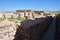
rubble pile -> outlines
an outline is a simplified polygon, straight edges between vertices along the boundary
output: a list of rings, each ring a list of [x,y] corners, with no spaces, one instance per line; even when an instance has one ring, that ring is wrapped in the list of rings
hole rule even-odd
[[[16,27],[17,27],[15,22],[11,22],[6,20],[7,21],[1,21],[0,24],[0,40],[13,40],[14,38],[15,33],[16,31]]]

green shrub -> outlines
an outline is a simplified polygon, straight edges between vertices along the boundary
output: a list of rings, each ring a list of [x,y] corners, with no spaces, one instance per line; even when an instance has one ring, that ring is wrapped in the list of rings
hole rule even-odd
[[[21,17],[18,17],[13,19],[11,18],[7,18],[7,20],[12,21],[13,21],[17,22],[27,20]]]
[[[20,20],[23,21],[27,19],[21,17],[17,17],[16,20]]]
[[[18,22],[26,20],[26,19],[21,17],[17,17],[17,18],[12,19],[14,18],[0,18],[0,21],[6,20],[6,19],[10,21],[13,21]]]
[[[5,18],[0,18],[0,21],[3,21],[4,19]]]
[[[10,18],[5,18],[10,21],[14,21],[16,19]]]

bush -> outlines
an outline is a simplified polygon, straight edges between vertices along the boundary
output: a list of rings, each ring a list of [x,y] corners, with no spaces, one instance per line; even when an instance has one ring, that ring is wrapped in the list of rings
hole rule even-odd
[[[0,21],[3,21],[4,19],[5,18],[0,18]]]
[[[27,19],[21,17],[17,17],[16,20],[20,20],[23,21]]]
[[[18,18],[0,18],[0,21],[2,21],[6,19],[10,21],[13,21],[18,22],[26,20],[27,19],[20,17],[16,17]]]
[[[16,19],[8,18],[7,19],[7,20],[12,21],[14,21]]]
[[[13,19],[11,18],[7,18],[7,20],[12,21],[13,21],[17,22],[26,20],[26,19],[19,17]]]

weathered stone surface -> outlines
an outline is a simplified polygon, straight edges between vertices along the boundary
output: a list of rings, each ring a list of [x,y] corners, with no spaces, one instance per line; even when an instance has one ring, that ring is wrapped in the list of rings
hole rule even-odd
[[[13,40],[14,38],[14,36],[16,32],[16,27],[17,27],[15,22],[11,22],[6,20],[7,21],[1,21],[0,24],[0,40]]]
[[[24,18],[24,12],[20,12],[22,13],[19,13],[20,17]]]
[[[50,23],[51,23],[53,18],[51,17],[47,17],[43,18],[39,18],[41,19],[37,18],[34,20],[28,20],[21,22],[21,24],[22,25],[18,26],[17,31],[15,37],[15,39],[13,40],[42,40],[42,39],[44,36],[46,32],[49,27]]]
[[[18,10],[16,13],[12,12],[10,13],[10,12],[8,12],[6,13],[5,11],[4,13],[2,12],[3,14],[0,14],[0,18],[17,18],[18,16],[23,18],[26,18],[26,19],[34,19],[34,20],[28,20],[23,22],[21,22],[21,24],[20,23],[17,23],[19,26],[18,29],[17,29],[18,31],[17,30],[18,34],[15,34],[16,31],[16,28],[17,27],[16,25],[15,22],[11,22],[6,20],[6,21],[2,21],[0,22],[0,40],[13,40],[14,39],[14,35],[17,35],[15,36],[15,40],[21,39],[20,40],[38,40],[37,37],[39,38],[39,35],[41,35],[40,37],[44,34],[43,32],[46,32],[44,30],[46,30],[48,27],[51,21],[52,21],[52,17],[46,17],[47,15],[50,16],[49,14],[46,14],[44,15],[44,11],[32,11],[32,10],[23,10],[19,12]],[[43,17],[42,19],[41,17]],[[40,34],[40,32],[42,33]],[[38,18],[40,18],[38,19]],[[41,30],[43,30],[41,31]],[[32,35],[30,36],[30,35]],[[35,36],[35,35],[37,35]],[[30,39],[30,38],[32,38]],[[43,32],[42,32],[43,31]],[[42,35],[41,35],[42,34]],[[17,39],[18,38],[18,39]],[[35,39],[36,38],[36,39]]]

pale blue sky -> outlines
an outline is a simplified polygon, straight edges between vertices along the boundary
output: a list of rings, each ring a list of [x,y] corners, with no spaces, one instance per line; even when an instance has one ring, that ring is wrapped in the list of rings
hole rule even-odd
[[[0,0],[0,11],[11,11],[20,10],[24,9],[22,10],[26,9],[37,10],[47,10],[51,11],[52,9],[52,11],[56,10],[60,10],[60,0]]]

